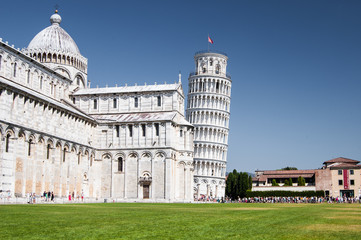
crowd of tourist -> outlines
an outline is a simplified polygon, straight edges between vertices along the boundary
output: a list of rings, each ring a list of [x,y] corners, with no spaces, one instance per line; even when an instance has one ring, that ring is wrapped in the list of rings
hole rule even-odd
[[[224,202],[229,203],[361,203],[361,198],[357,197],[349,197],[343,196],[345,197],[261,197],[243,198],[239,198],[236,200],[231,200],[230,198],[226,197],[224,201]]]
[[[227,203],[361,203],[361,198],[357,197],[345,197],[347,196],[341,197],[259,197],[239,198],[233,201],[231,198],[227,197],[219,199],[202,195],[198,198],[194,198],[194,202],[205,202],[212,203],[210,202]]]

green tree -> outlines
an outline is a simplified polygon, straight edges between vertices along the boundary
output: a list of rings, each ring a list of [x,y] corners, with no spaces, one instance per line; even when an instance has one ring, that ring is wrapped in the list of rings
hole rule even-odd
[[[226,190],[226,196],[227,196],[234,200],[239,198],[238,197],[242,198],[246,196],[247,190],[251,190],[252,188],[252,177],[246,172],[238,172],[234,169],[231,173],[228,174],[226,182],[226,187],[225,192]]]
[[[279,169],[282,170],[299,170],[295,167],[290,167],[288,166],[284,168]]]
[[[249,177],[248,184],[249,182],[248,190],[252,190],[252,176],[249,176]]]
[[[305,186],[305,179],[301,176],[299,176],[298,179],[298,186]]]
[[[272,181],[272,186],[279,186],[279,185],[274,178]]]
[[[231,173],[229,173],[227,177],[226,184],[225,195],[229,197],[231,197],[232,187],[233,175],[232,171]]]
[[[248,182],[249,177],[247,173],[245,172],[240,172],[240,188],[239,197],[243,198],[244,197],[246,196],[246,193],[249,187],[249,180]]]
[[[290,186],[289,182],[290,181],[286,179],[284,182],[284,186]]]
[[[289,178],[289,186],[293,186],[293,183],[292,178]]]

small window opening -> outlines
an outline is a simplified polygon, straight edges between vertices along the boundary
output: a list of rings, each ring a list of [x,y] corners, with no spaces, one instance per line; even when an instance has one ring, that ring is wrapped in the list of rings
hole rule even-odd
[[[141,124],[142,132],[142,136],[145,137],[146,135],[146,124]]]
[[[97,99],[94,99],[93,106],[94,104],[93,108],[96,109],[97,109]]]
[[[117,125],[115,126],[116,132],[116,137],[119,137],[120,133],[119,135],[119,125]]]
[[[6,137],[5,150],[5,152],[9,152],[9,141],[11,136],[9,133]]]
[[[162,102],[161,101],[161,96],[158,96],[157,99],[157,105],[160,106],[161,106]]]
[[[32,140],[31,138],[28,142],[28,156],[31,156],[31,148]]]
[[[352,168],[350,171],[350,175],[354,175],[354,170]]]
[[[49,143],[47,146],[47,159],[51,158],[50,157],[50,152],[51,146]]]
[[[113,108],[117,108],[117,99],[115,97],[113,100]]]
[[[80,165],[81,159],[81,153],[79,153],[78,156],[78,165]]]
[[[354,182],[354,180],[350,180],[350,185],[355,185]]]
[[[124,158],[120,157],[118,159],[118,172],[122,172],[123,170],[123,159]]]
[[[133,126],[132,125],[128,125],[129,133],[129,137],[133,137]]]
[[[215,70],[216,74],[218,74],[220,73],[220,65],[217,65],[216,68],[216,72]]]
[[[27,73],[27,82],[29,85],[30,81],[30,70],[28,70]]]
[[[134,100],[134,107],[137,108],[138,108],[138,97],[135,97]]]
[[[73,104],[77,103],[76,102],[76,98],[74,96],[73,98]]]
[[[180,137],[183,137],[183,130],[180,130]]]
[[[16,77],[16,73],[17,63],[14,63],[14,65],[13,76]]]
[[[155,123],[155,126],[156,136],[159,136],[159,123]]]
[[[339,185],[343,185],[343,180],[339,180]]]
[[[66,158],[66,149],[64,147],[63,152],[63,162],[65,162]]]

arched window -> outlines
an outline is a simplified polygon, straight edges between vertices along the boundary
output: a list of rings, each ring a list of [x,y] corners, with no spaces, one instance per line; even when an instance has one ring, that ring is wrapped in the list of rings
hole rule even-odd
[[[117,99],[115,97],[113,100],[113,108],[117,108]]]
[[[93,155],[91,155],[90,160],[90,167],[92,167],[93,159]]]
[[[216,67],[216,74],[219,74],[220,72],[220,67],[219,63]]]
[[[47,159],[51,158],[50,157],[50,152],[51,146],[49,143],[47,146]]]
[[[93,106],[94,109],[97,109],[97,99],[94,99]]]
[[[9,142],[11,135],[9,134],[7,134],[6,138],[5,141],[6,139],[5,146],[5,152],[9,152]]]
[[[80,165],[81,157],[81,153],[78,153],[78,165]]]
[[[122,172],[123,170],[123,159],[124,158],[120,157],[118,159],[118,172]]]
[[[16,73],[17,63],[14,63],[13,76],[16,77]]]
[[[39,82],[40,88],[41,90],[43,86],[43,76],[41,76],[40,79],[40,84]]]
[[[157,99],[157,105],[160,106],[161,106],[162,102],[161,100],[161,96],[158,96]]]

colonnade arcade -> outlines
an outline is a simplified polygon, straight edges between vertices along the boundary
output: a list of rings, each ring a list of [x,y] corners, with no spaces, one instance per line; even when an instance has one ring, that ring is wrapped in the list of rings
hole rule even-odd
[[[217,110],[213,110],[205,111],[204,110],[200,111],[193,111],[189,110],[188,112],[188,116],[187,117],[189,122],[193,124],[204,124],[220,126],[226,128],[230,127],[229,126],[229,115],[228,113],[218,112]]]
[[[95,154],[94,149],[79,144],[25,129],[15,126],[0,123],[0,135],[1,139],[0,150],[0,154],[3,156],[0,164],[3,177],[2,182],[2,191],[8,190],[17,197],[24,197],[28,193],[35,193],[40,196],[44,191],[53,191],[55,196],[60,196],[64,197],[73,192],[77,195],[84,193],[89,196],[93,195],[91,184],[88,177],[93,165]],[[15,173],[15,184],[13,178]]]
[[[197,78],[193,79],[189,79],[189,93],[205,92],[212,93],[216,93],[225,95],[230,96],[230,93],[231,85],[229,80],[225,80],[216,78]]]
[[[41,50],[38,52],[29,52],[28,55],[32,58],[40,62],[45,63],[54,63],[68,65],[72,66],[81,71],[86,72],[87,68],[87,62],[85,58],[80,56],[74,56],[71,54],[66,54],[59,52],[52,52],[46,51],[48,52],[42,52]]]
[[[194,154],[195,158],[201,158],[219,160],[225,160],[227,149],[225,146],[221,146],[217,144],[211,144],[198,143],[194,144]]]
[[[216,127],[195,127],[194,130],[194,139],[197,141],[201,141],[214,142],[226,144],[228,143],[228,130]]]
[[[226,164],[221,162],[208,161],[204,160],[195,160],[194,169],[194,174],[198,176],[208,176],[221,177],[225,177],[226,169]]]
[[[208,108],[226,111],[229,111],[230,102],[229,97],[215,96],[207,94],[204,94],[200,95],[193,95],[189,97],[188,102],[188,108]]]

